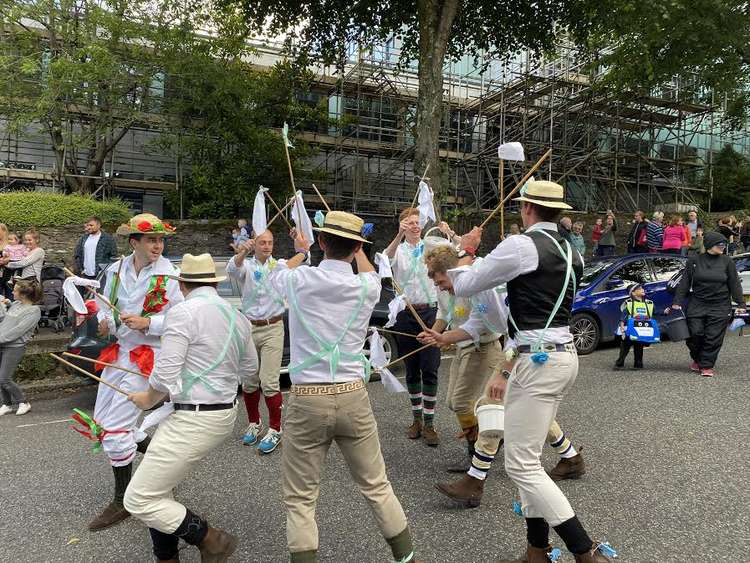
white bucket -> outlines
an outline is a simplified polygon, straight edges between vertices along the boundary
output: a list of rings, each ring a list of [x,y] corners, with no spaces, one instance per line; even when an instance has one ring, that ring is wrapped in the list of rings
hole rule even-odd
[[[504,423],[504,406],[501,404],[489,404],[480,406],[478,401],[474,410],[478,421],[479,433],[482,437],[489,439],[499,439],[503,437]]]

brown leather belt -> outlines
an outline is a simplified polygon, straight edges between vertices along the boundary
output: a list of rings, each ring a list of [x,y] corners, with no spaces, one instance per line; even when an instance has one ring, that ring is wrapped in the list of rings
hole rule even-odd
[[[365,382],[361,379],[354,381],[331,384],[293,384],[290,389],[293,394],[298,395],[332,395],[352,392],[361,389],[365,387]]]
[[[283,319],[283,315],[279,315],[266,319],[256,320],[250,319],[251,324],[255,326],[266,326],[277,323]]]
[[[412,307],[417,311],[422,311],[427,310],[433,307],[432,305],[424,303],[420,303],[418,304],[412,304]]]

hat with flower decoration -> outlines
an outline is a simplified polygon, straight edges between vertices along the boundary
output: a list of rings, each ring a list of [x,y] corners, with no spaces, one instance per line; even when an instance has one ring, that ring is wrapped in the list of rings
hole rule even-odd
[[[134,216],[127,223],[120,226],[117,230],[117,234],[128,236],[136,234],[158,234],[166,236],[174,235],[176,229],[168,223],[163,221],[153,214],[147,213],[143,213]]]
[[[314,230],[366,243],[371,243],[364,237],[372,233],[372,224],[366,223],[359,217],[350,213],[339,211],[330,211],[323,216],[319,215],[316,216],[316,222],[319,226],[314,228]]]

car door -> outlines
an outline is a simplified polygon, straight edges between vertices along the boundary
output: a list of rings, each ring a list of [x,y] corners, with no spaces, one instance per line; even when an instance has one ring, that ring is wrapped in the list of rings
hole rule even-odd
[[[664,310],[672,304],[673,296],[667,290],[667,282],[675,276],[685,266],[687,259],[682,257],[674,256],[655,256],[646,258],[651,268],[653,276],[653,281],[645,285],[646,297],[654,302],[654,317],[660,321],[664,316]]]
[[[646,285],[652,281],[651,272],[645,259],[639,258],[621,264],[615,267],[607,277],[600,283],[592,297],[592,304],[601,324],[603,338],[610,338],[617,330],[621,314],[620,308],[622,304],[629,295],[629,288],[636,283]]]

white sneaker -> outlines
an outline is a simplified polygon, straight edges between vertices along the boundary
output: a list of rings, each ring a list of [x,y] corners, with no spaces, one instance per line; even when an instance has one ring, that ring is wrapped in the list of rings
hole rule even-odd
[[[17,416],[23,415],[27,413],[31,410],[31,405],[28,403],[19,403],[16,413]]]
[[[7,414],[12,412],[13,410],[11,406],[3,404],[0,408],[0,416]]]

